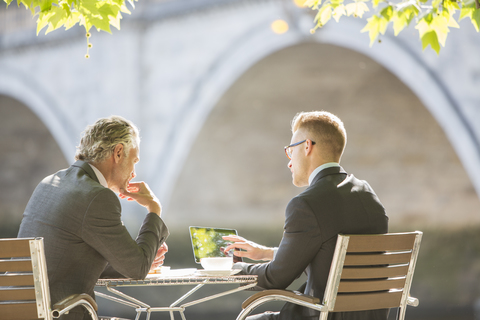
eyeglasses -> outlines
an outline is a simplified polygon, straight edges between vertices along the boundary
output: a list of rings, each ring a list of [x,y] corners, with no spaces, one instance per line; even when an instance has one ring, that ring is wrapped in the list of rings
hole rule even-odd
[[[299,145],[307,141],[309,139],[305,139],[305,140],[295,143],[292,144],[284,147],[285,152],[287,157],[291,160],[292,153],[292,149],[291,148]],[[315,146],[315,142],[311,140],[313,146],[314,144]]]

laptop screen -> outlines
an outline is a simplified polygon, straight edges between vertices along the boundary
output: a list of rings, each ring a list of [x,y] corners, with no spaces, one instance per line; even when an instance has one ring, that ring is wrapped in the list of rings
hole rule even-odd
[[[233,242],[225,240],[221,237],[231,235],[237,235],[237,231],[233,229],[216,228],[208,227],[200,227],[192,226],[189,227],[190,231],[191,240],[195,261],[196,263],[200,263],[200,258],[211,257],[223,257],[227,256],[223,253],[223,249],[229,244]],[[239,262],[243,260],[239,257],[234,257],[234,262]]]

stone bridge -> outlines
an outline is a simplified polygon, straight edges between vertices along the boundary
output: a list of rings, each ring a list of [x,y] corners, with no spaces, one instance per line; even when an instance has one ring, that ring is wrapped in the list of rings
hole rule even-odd
[[[331,22],[313,35],[309,33],[313,19],[311,12],[286,0],[223,0],[145,1],[141,0],[130,16],[123,17],[121,31],[113,30],[113,34],[92,32],[90,59],[83,58],[87,48],[84,31],[79,26],[67,31],[58,30],[46,35],[35,36],[35,26],[26,10],[0,7],[0,95],[8,97],[29,108],[46,126],[70,164],[83,127],[101,117],[119,113],[140,126],[142,136],[141,163],[138,167],[138,178],[147,180],[167,208],[172,203],[173,193],[199,134],[221,99],[251,68],[288,48],[325,47],[336,48],[382,67],[392,74],[417,97],[443,131],[460,161],[476,193],[480,195],[480,62],[480,36],[466,20],[461,22],[461,29],[451,29],[447,42],[438,57],[431,49],[422,52],[417,31],[412,26],[395,38],[390,28],[380,42],[369,47],[368,35],[360,32],[365,20],[344,18],[339,23]],[[319,77],[336,82],[341,95],[348,94],[348,70],[344,71],[343,80],[335,80],[332,73],[322,74],[320,69]],[[285,130],[283,142],[289,142],[288,121],[296,112],[279,110],[286,120],[279,125]],[[271,23],[279,19],[288,23],[288,31],[280,35],[272,31]],[[351,62],[342,53],[339,57],[329,56],[332,62],[347,66]],[[303,62],[305,69],[323,57],[311,55],[311,59]],[[402,120],[406,124],[417,121],[416,111]],[[362,113],[351,104],[350,112],[361,118]],[[330,109],[320,103],[305,108]],[[271,106],[267,118],[278,116]],[[381,95],[381,86],[369,88]],[[293,93],[290,104],[296,105],[296,97]],[[243,127],[246,133],[249,129],[247,121]],[[416,140],[412,131],[409,139]],[[265,124],[265,131],[272,129]]]

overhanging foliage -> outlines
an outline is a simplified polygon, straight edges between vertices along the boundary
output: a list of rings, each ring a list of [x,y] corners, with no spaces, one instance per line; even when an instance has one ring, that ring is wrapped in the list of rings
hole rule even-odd
[[[333,18],[338,22],[342,16],[352,16],[361,18],[371,7],[375,12],[367,21],[366,26],[360,31],[369,33],[371,46],[380,34],[384,35],[388,26],[391,22],[396,37],[404,28],[413,23],[418,31],[424,49],[429,46],[438,53],[440,52],[440,45],[445,46],[446,39],[450,28],[459,28],[458,21],[468,17],[478,33],[480,22],[480,7],[479,0],[431,0],[406,0],[395,2],[384,0],[355,0],[351,1],[341,0],[307,0],[304,5],[318,11],[314,21],[316,25],[311,31],[312,33],[323,26]]]
[[[365,13],[373,10],[374,14],[368,19],[366,25],[361,31],[369,33],[371,46],[379,36],[385,34],[388,24],[392,23],[395,36],[410,24],[414,24],[419,33],[423,49],[429,46],[439,54],[441,46],[445,46],[447,36],[451,28],[459,28],[458,21],[468,17],[478,33],[480,25],[480,0],[400,0],[396,2],[385,0],[306,0],[304,5],[318,12],[314,20],[316,26],[311,30],[312,34],[317,28],[321,28],[333,18],[338,22],[342,16],[352,16],[362,18]],[[102,30],[111,33],[110,26],[120,29],[120,22],[123,13],[130,13],[125,4],[125,0],[17,0],[17,6],[22,5],[31,10],[32,14],[37,16],[37,34],[47,26],[45,34],[62,27],[68,30],[77,24],[84,26],[86,30],[88,48],[92,47],[89,41],[91,28],[95,27],[98,31]],[[136,0],[128,0],[133,8]],[[14,0],[3,0],[10,5]]]

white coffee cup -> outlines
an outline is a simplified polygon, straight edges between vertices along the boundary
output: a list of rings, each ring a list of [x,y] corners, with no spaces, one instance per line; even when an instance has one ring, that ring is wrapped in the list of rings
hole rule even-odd
[[[233,257],[206,257],[208,258],[203,258],[200,260],[202,267],[206,270],[229,270],[232,268],[233,264]]]

